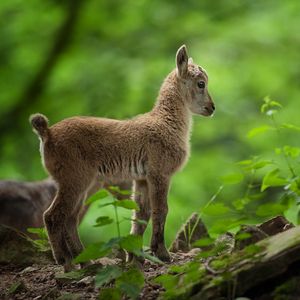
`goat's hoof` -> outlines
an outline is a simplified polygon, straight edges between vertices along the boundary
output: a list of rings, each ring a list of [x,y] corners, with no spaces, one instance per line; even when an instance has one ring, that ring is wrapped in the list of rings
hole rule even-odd
[[[74,270],[75,268],[76,267],[72,264],[70,263],[66,263],[63,265],[64,271],[64,273],[67,273]]]

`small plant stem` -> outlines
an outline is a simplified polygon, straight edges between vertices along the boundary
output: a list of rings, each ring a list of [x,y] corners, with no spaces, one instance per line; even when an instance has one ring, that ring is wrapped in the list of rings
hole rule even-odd
[[[255,172],[255,170],[251,170],[251,176],[249,182],[247,186],[247,188],[244,195],[244,198],[246,198],[249,196],[252,186],[253,188],[253,184],[255,177],[256,170]]]
[[[121,237],[120,230],[120,223],[118,214],[117,207],[118,206],[114,205],[115,216],[116,220],[117,231],[118,237],[119,238]]]
[[[289,169],[291,173],[293,178],[297,177],[293,168],[285,152],[283,150],[283,155]],[[280,129],[276,120],[274,117],[274,115],[271,115],[271,119],[274,126],[276,130],[277,134],[279,137],[280,139]]]
[[[190,247],[191,237],[192,237],[195,230],[198,225],[203,213],[202,212],[202,211],[214,202],[218,195],[220,194],[224,187],[222,184],[217,191],[206,204],[202,209],[202,210],[197,219],[197,220],[194,225],[191,231],[189,232],[188,237],[188,244]],[[186,236],[186,233],[185,234]]]

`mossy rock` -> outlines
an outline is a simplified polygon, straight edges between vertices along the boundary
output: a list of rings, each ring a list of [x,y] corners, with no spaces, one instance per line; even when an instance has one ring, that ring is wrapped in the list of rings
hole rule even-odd
[[[0,224],[0,264],[10,264],[22,266],[28,266],[34,264],[47,264],[55,262],[52,257],[51,251],[41,252],[28,237],[21,232],[13,228]]]

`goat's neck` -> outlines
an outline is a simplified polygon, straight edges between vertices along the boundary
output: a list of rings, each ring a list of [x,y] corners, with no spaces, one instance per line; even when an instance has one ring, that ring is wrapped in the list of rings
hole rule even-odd
[[[152,113],[158,116],[174,131],[181,132],[185,136],[189,136],[190,126],[192,116],[190,111],[185,100],[184,91],[181,90],[174,71],[165,79],[165,80],[161,87],[157,101],[152,111]]]

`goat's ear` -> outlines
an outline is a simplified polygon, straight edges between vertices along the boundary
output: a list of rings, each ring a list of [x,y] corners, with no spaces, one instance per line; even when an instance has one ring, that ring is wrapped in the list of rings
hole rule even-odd
[[[182,45],[178,50],[176,55],[176,59],[177,73],[180,77],[185,77],[186,73],[187,75],[188,67],[188,57],[187,50],[185,45]]]

